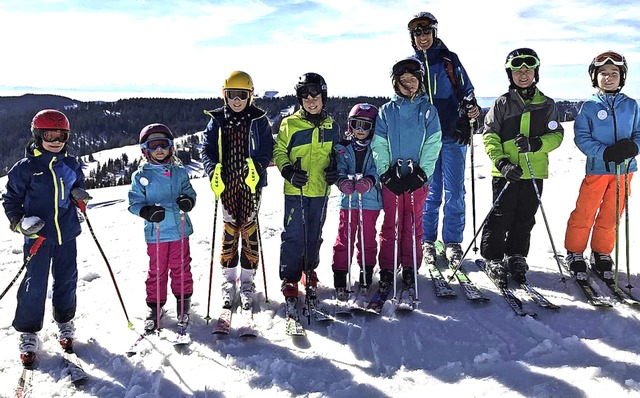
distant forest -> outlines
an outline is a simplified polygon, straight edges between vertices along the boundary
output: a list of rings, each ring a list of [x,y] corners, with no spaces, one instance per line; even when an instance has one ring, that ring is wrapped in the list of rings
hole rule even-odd
[[[70,119],[72,134],[70,142],[70,152],[78,156],[85,156],[102,150],[120,147],[137,143],[140,129],[149,123],[162,123],[167,125],[177,137],[202,131],[210,119],[203,111],[217,108],[223,105],[222,98],[189,99],[137,98],[120,100],[113,102],[83,102],[60,96],[27,94],[19,97],[0,97],[0,176],[6,175],[13,164],[24,156],[25,145],[31,136],[30,123],[34,114],[41,109],[50,108],[62,110]],[[273,133],[277,133],[282,118],[298,108],[298,101],[293,95],[273,98],[255,98],[255,104],[266,111],[271,122]],[[352,98],[334,97],[329,99],[327,106],[328,113],[340,124],[341,131],[346,130],[346,120],[351,107],[357,103],[366,102],[379,106],[388,101],[386,97],[358,97]],[[562,121],[574,119],[578,104],[564,101],[558,104]],[[182,148],[181,160],[188,162],[190,158],[199,158],[194,149],[198,144],[198,139],[193,139],[189,147]]]

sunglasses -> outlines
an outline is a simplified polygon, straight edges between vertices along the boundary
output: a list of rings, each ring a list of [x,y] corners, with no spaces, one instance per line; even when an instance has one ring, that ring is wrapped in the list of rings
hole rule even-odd
[[[173,141],[167,138],[156,138],[147,141],[141,144],[141,147],[146,150],[153,151],[159,149],[167,150],[173,146]]]
[[[225,94],[228,100],[233,100],[238,99],[241,101],[247,100],[249,98],[250,92],[246,90],[241,90],[232,89],[228,90],[225,90]]]
[[[506,67],[512,70],[518,70],[524,67],[527,69],[534,69],[540,65],[539,61],[536,57],[529,55],[522,55],[511,58],[507,61]]]
[[[42,133],[42,137],[43,141],[51,143],[58,142],[65,143],[69,138],[70,133],[66,130],[47,130]]]
[[[597,56],[594,60],[593,63],[594,66],[599,67],[610,61],[613,65],[619,66],[623,66],[625,62],[625,57],[615,52],[607,52]]]
[[[414,29],[410,32],[414,35],[412,36],[418,37],[424,35],[429,35],[433,33],[434,29],[431,27],[418,27]]]
[[[373,122],[369,120],[353,118],[349,118],[349,125],[352,131],[360,130],[364,132],[369,132],[373,127]]]

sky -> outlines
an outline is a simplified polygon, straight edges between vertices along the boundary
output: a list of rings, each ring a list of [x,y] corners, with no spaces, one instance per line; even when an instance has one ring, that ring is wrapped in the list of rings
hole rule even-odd
[[[285,334],[284,308],[278,273],[280,236],[283,226],[283,180],[275,167],[270,167],[259,215],[269,302],[265,303],[264,280],[260,271],[255,279],[258,292],[255,317],[259,337],[245,340],[238,337],[236,317],[232,319],[232,333],[227,337],[212,336],[212,324],[206,324],[214,196],[206,178],[191,179],[198,200],[190,215],[195,229],[190,241],[194,287],[191,335],[193,342],[188,349],[177,352],[169,341],[175,331],[176,303],[168,301],[163,333],[143,343],[139,355],[128,357],[124,353],[138,337],[146,311],[144,282],[148,266],[142,219],[127,211],[128,186],[94,189],[87,213],[95,234],[111,266],[134,330],[129,329],[107,268],[85,223],[78,239],[78,301],[75,348],[90,378],[82,388],[75,388],[66,380],[48,300],[40,339],[39,368],[34,377],[34,397],[163,398],[191,397],[206,398],[271,398],[275,397],[336,398],[366,397],[371,398],[435,396],[521,398],[587,398],[594,397],[638,398],[640,392],[640,311],[618,303],[608,309],[597,309],[586,303],[571,277],[563,285],[540,211],[532,233],[528,280],[562,309],[549,311],[538,307],[521,295],[527,308],[538,313],[537,319],[516,317],[485,275],[469,260],[462,265],[471,279],[491,301],[484,303],[468,302],[456,282],[451,284],[458,297],[438,300],[424,268],[417,277],[421,304],[412,314],[396,314],[388,301],[380,317],[357,314],[324,324],[303,322],[308,337],[295,340]],[[550,177],[545,182],[542,200],[556,246],[562,251],[565,223],[574,206],[583,174],[585,158],[572,143],[572,123],[563,123],[567,135],[560,149],[550,153]],[[17,332],[11,326],[16,304],[16,285],[0,302],[0,397],[11,397],[20,373]],[[470,182],[470,160],[466,172],[467,225],[462,247],[472,244],[471,204],[477,205],[478,226],[491,207],[491,164],[480,139],[474,139],[475,203]],[[338,189],[334,186],[329,199],[318,273],[320,282],[319,297],[329,303],[333,293],[330,260],[338,229]],[[22,264],[22,235],[9,232],[4,212],[0,212],[0,288],[4,289]],[[220,252],[221,221],[218,216],[210,313],[215,319],[221,306],[220,287],[222,279],[217,259]],[[640,280],[638,264],[639,223],[631,221],[631,279],[636,296]],[[108,157],[128,153],[130,159],[141,155],[137,145],[95,154],[95,158],[105,164]],[[640,202],[635,194],[628,201],[632,220],[636,220]],[[605,285],[594,280],[595,290],[608,295]],[[627,284],[626,273],[621,272],[620,284]],[[626,270],[623,253],[619,268]],[[1,177],[0,192],[7,178]],[[478,257],[470,251],[468,260]],[[631,191],[638,187],[634,178]]]
[[[511,50],[521,47],[532,47],[541,57],[540,88],[545,94],[558,99],[579,99],[587,97],[593,92],[586,69],[596,54],[613,49],[626,56],[630,69],[624,93],[640,99],[640,9],[633,0],[612,1],[582,0],[467,1],[452,6],[450,1],[324,0],[240,1],[214,0],[116,0],[107,2],[91,0],[0,0],[0,52],[4,60],[0,77],[0,96],[21,95],[27,93],[47,93],[63,95],[79,100],[113,100],[136,97],[207,98],[220,96],[223,80],[234,70],[244,70],[253,77],[257,95],[271,89],[290,94],[300,74],[313,71],[326,77],[330,96],[389,96],[392,92],[389,71],[393,63],[413,53],[406,25],[414,13],[430,11],[439,20],[438,35],[462,60],[479,97],[495,97],[506,91],[508,82],[503,69],[506,56]]]

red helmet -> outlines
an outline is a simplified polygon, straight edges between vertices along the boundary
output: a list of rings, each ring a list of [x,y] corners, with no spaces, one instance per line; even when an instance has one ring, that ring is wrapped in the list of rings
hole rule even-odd
[[[165,125],[157,123],[153,123],[155,124],[150,124],[144,127],[141,131],[139,137],[139,144],[145,142],[148,136],[154,133],[162,133],[168,138],[172,140],[174,139],[174,136],[169,128]]]
[[[51,130],[63,130],[70,131],[70,124],[68,118],[61,112],[56,110],[50,109],[46,109],[39,112],[33,117],[31,126],[33,132],[33,129]]]

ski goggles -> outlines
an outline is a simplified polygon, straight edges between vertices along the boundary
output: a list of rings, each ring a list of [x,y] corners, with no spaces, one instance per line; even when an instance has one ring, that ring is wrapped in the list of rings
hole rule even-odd
[[[540,64],[538,58],[531,55],[522,55],[511,58],[507,62],[505,66],[511,70],[518,70],[523,67],[527,69],[533,69],[537,68]]]
[[[349,119],[349,127],[350,127],[352,131],[360,130],[364,132],[370,132],[370,131],[373,127],[373,122],[365,119],[364,119],[353,118]]]
[[[160,148],[161,149],[166,150],[170,149],[173,145],[173,141],[167,138],[155,138],[142,143],[141,146],[144,150],[155,151]]]
[[[409,61],[404,62],[400,62],[393,66],[392,73],[395,76],[399,77],[406,73],[414,74],[418,74],[422,75],[423,73],[420,67],[420,60],[415,62]]]
[[[434,30],[433,27],[426,27],[420,26],[410,31],[414,37],[418,37],[424,35],[428,35],[432,34]]]
[[[314,84],[309,84],[311,85],[306,85],[299,88],[298,90],[298,94],[302,99],[306,99],[310,96],[315,98],[316,97],[321,94],[322,94],[322,89],[320,85]]]
[[[625,63],[625,59],[622,55],[615,52],[610,51],[599,55],[593,59],[593,64],[595,67],[599,67],[609,62],[617,66],[623,66]]]
[[[246,90],[230,89],[229,90],[225,90],[225,95],[229,101],[233,100],[238,99],[241,101],[247,100],[249,98],[250,92]]]
[[[67,130],[46,130],[42,132],[42,140],[49,143],[58,142],[65,143],[69,138],[70,132]]]

